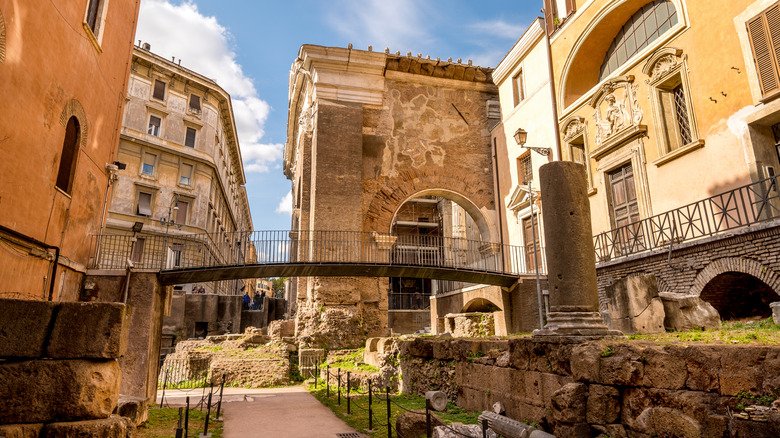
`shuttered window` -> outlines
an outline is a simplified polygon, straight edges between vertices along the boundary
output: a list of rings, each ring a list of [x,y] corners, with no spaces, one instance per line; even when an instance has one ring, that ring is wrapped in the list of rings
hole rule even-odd
[[[140,216],[151,216],[151,199],[152,195],[149,193],[140,192],[138,195],[138,199],[137,210],[136,214]]]
[[[541,262],[539,226],[538,221],[538,217],[535,213],[533,216],[533,222],[530,216],[522,220],[523,226],[523,231],[526,267],[528,271],[536,271],[536,261]]]
[[[196,136],[197,132],[194,128],[188,127],[186,128],[185,145],[186,146],[191,147],[195,147]]]
[[[165,82],[159,80],[155,80],[154,85],[152,98],[162,101],[165,99],[165,90],[166,86]]]
[[[188,212],[189,202],[182,201],[178,201],[177,204],[178,209],[175,221],[178,224],[186,224]]]
[[[639,221],[639,213],[633,171],[631,164],[627,164],[613,172],[609,173],[608,177],[610,185],[610,206],[613,222],[615,228],[621,227]]]
[[[780,79],[778,70],[778,59],[780,59],[780,3],[771,7],[748,22],[747,27],[755,64],[762,92],[762,97],[766,97],[780,90]]]
[[[193,95],[190,96],[189,105],[190,110],[197,112],[201,112],[201,100],[199,96],[193,94]]]

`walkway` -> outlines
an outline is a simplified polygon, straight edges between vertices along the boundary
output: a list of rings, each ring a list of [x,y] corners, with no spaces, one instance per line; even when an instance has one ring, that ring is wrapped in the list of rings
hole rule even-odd
[[[279,437],[291,437],[336,438],[338,434],[355,433],[356,431],[334,415],[332,411],[320,403],[301,386],[253,390],[247,390],[246,397],[231,393],[230,397],[225,396],[224,400],[229,402],[223,404],[224,416],[224,438]]]

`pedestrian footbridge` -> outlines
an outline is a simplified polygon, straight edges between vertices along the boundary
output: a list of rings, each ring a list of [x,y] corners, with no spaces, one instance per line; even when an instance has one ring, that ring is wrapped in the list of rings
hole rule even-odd
[[[253,231],[227,233],[154,235],[148,234],[102,235],[94,237],[91,267],[95,269],[139,269],[159,271],[159,282],[165,285],[264,277],[341,276],[364,277],[406,277],[445,280],[508,287],[516,283],[519,277],[531,274],[525,268],[523,247],[487,242],[436,236],[401,235],[372,232],[324,231]]]

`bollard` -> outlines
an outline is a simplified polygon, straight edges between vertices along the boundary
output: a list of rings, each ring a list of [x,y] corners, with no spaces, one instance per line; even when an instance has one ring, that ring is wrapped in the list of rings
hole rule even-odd
[[[188,422],[189,412],[190,402],[190,398],[188,395],[186,398],[185,423],[184,424],[184,434],[186,438],[188,435]]]
[[[317,388],[319,373],[318,364],[315,363],[315,377],[314,375],[315,380],[314,385],[316,391]]]
[[[328,363],[326,370],[326,397],[329,398],[330,392],[330,378],[329,365]]]
[[[341,399],[341,371],[339,367],[338,369],[338,380],[337,378],[338,384],[338,403],[337,403],[340,407]]]
[[[373,431],[373,422],[372,399],[372,382],[370,378],[369,377],[368,386],[368,421],[369,425],[368,429]]]
[[[346,393],[347,401],[347,414],[350,415],[351,413],[351,408],[350,410],[351,405],[350,400],[350,371],[347,371],[347,395]]]
[[[184,409],[180,407],[178,411],[179,415],[176,432],[175,437],[176,438],[183,438],[182,419],[183,413],[182,415],[183,410]]]
[[[430,399],[426,398],[425,403],[426,426],[426,438],[431,438],[432,436],[431,418],[430,409]]]
[[[168,370],[166,368],[164,380],[164,385],[160,403],[160,408],[162,409],[165,396],[166,387],[167,387],[168,374]]]
[[[482,419],[482,436],[483,438],[487,438],[488,424],[488,420],[486,419]]]
[[[223,373],[220,389],[219,398],[217,408],[217,412],[215,418],[215,419],[219,420],[220,416],[221,409],[221,405],[225,380],[225,377]]]
[[[212,393],[210,392],[209,394],[207,408],[207,414],[205,418],[203,436],[207,437],[208,435],[209,437],[208,430],[208,429],[210,413],[212,398]]]
[[[388,438],[392,438],[391,417],[390,394],[390,390],[389,386],[387,387],[386,388],[386,411],[387,419],[386,417],[387,425]]]

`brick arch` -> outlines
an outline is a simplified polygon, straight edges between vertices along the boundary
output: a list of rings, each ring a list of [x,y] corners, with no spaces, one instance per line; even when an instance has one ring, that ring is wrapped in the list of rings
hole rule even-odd
[[[767,268],[757,261],[743,258],[722,258],[714,261],[709,264],[698,274],[689,292],[690,295],[700,296],[706,285],[717,276],[727,272],[734,272],[748,274],[762,281],[776,293],[780,290],[780,277],[771,268]]]
[[[80,131],[80,136],[79,143],[81,147],[86,147],[87,143],[88,130],[88,126],[86,114],[80,102],[75,99],[71,99],[65,106],[60,116],[60,124],[65,128],[71,117],[76,117],[79,123]]]
[[[493,201],[493,187],[486,187],[482,180],[470,174],[459,175],[436,168],[426,169],[408,168],[400,171],[399,175],[387,179],[384,185],[377,190],[370,202],[366,212],[366,221],[367,231],[374,231],[385,233],[391,230],[394,217],[399,208],[408,200],[415,196],[434,195],[455,201],[469,213],[478,225],[483,241],[500,242],[493,218],[495,214],[495,205]]]
[[[4,63],[6,54],[6,28],[4,18],[2,11],[0,11],[0,64]]]
[[[473,312],[489,312],[500,311],[505,310],[491,300],[483,297],[477,297],[470,300],[464,304],[461,310],[462,313]],[[484,310],[476,310],[478,309],[486,309]]]

